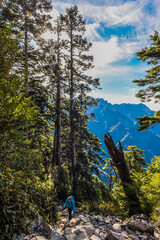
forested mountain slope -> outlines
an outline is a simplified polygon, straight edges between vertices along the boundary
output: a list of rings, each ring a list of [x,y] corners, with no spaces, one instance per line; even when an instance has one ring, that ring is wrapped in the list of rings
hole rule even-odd
[[[154,115],[154,111],[152,111],[147,107],[143,104],[115,104],[113,105],[102,99],[99,99],[98,106],[88,107],[88,114],[94,113],[95,119],[90,121],[88,126],[89,130],[99,137],[103,145],[102,149],[106,150],[104,143],[104,133],[109,132],[112,136],[117,145],[120,140],[125,151],[127,148],[127,146],[135,145],[140,149],[144,150],[145,157],[147,162],[150,162],[151,158],[155,155],[160,156],[160,129],[157,127],[155,130],[154,128],[146,131],[137,131],[138,127],[136,120],[136,118],[145,115]],[[107,157],[109,157],[108,154],[107,152]]]

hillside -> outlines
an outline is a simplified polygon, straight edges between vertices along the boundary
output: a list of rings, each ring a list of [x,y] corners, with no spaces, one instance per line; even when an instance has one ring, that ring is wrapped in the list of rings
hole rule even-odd
[[[134,145],[143,150],[144,150],[145,157],[147,162],[150,162],[154,155],[160,156],[160,129],[158,125],[155,130],[154,128],[146,131],[137,131],[138,127],[137,123],[136,118],[145,115],[154,115],[154,111],[150,110],[146,105],[142,104],[115,104],[113,105],[102,99],[98,99],[100,100],[97,106],[89,107],[88,110],[88,114],[95,113],[95,119],[90,121],[88,127],[90,131],[97,135],[100,139],[102,143],[102,147],[106,152],[106,148],[104,144],[103,138],[105,133],[109,132],[113,138],[113,139],[117,145],[120,140],[124,148],[125,151],[128,146]],[[106,153],[106,156],[109,157],[108,153]]]

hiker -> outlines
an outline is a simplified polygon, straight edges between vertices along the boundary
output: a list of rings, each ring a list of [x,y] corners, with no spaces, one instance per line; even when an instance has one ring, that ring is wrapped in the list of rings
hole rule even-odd
[[[73,217],[75,214],[75,203],[74,196],[69,196],[66,200],[64,206],[63,205],[62,211],[66,208],[68,208],[69,218],[69,222],[72,218],[72,210],[73,212]]]

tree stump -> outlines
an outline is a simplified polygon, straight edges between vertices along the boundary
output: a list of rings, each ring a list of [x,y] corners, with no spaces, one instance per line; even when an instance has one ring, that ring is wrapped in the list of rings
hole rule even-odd
[[[126,196],[128,200],[129,208],[129,216],[131,216],[138,213],[142,213],[142,209],[138,198],[136,194],[136,192],[133,186],[133,182],[130,176],[129,170],[128,168],[124,157],[123,148],[120,141],[119,142],[119,148],[117,149],[110,134],[108,133],[104,135],[104,141],[107,148],[109,154],[111,158],[117,169],[119,176],[121,180],[124,191]]]

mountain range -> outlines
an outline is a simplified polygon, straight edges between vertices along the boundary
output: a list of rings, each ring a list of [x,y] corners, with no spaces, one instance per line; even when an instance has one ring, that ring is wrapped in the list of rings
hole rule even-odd
[[[136,146],[140,149],[144,150],[145,160],[149,163],[154,156],[160,156],[160,126],[158,125],[155,127],[148,130],[142,131],[137,130],[139,126],[136,118],[146,115],[149,116],[153,116],[155,112],[151,110],[144,104],[125,104],[127,103],[119,104],[112,104],[107,101],[103,99],[98,99],[99,101],[97,106],[92,106],[88,107],[88,114],[94,113],[95,117],[94,119],[91,119],[88,125],[89,131],[93,132],[94,134],[98,136],[101,141],[103,150],[106,151],[106,157],[109,157],[107,150],[104,143],[104,134],[109,132],[113,139],[117,147],[120,140],[122,145],[125,151],[128,146]]]

